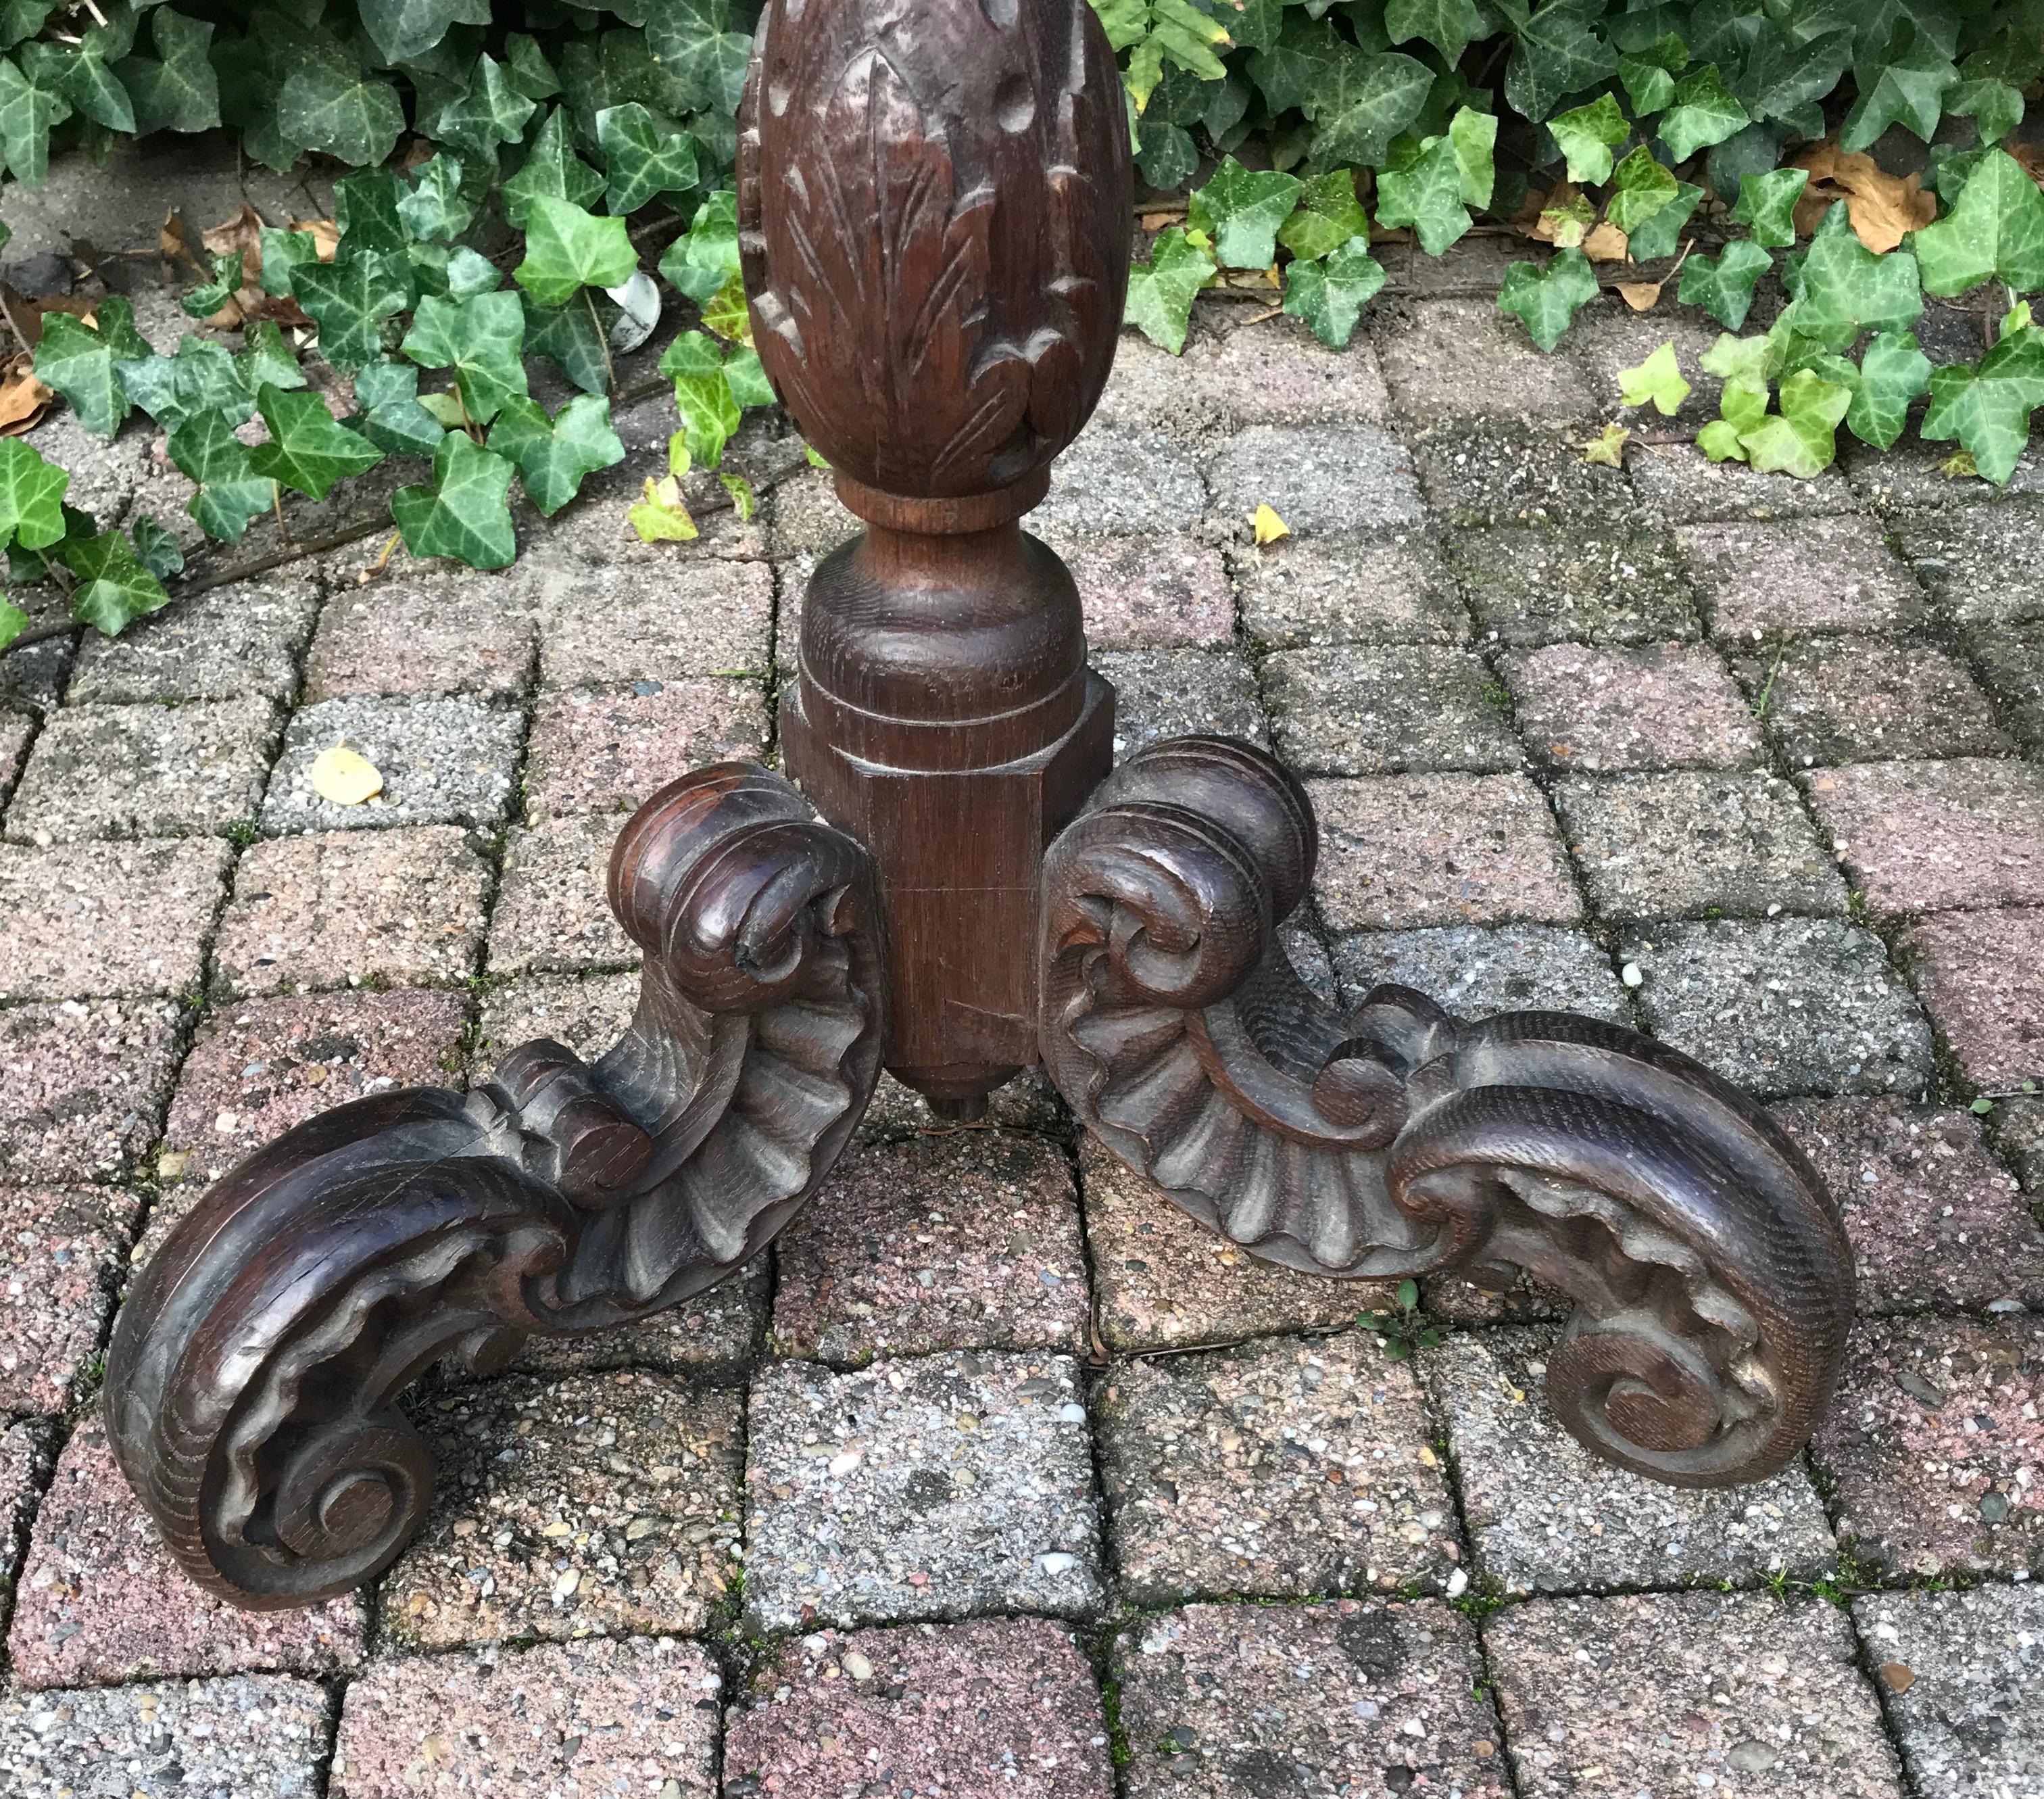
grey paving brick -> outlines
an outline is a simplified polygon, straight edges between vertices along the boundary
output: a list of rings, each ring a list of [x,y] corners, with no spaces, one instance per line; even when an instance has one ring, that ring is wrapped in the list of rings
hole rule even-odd
[[[1886,452],[1862,444],[1849,432],[1840,433],[1841,465],[1857,498],[1867,507],[1886,515],[1903,518],[1931,509],[1969,509],[1992,505],[2010,497],[2036,495],[2044,485],[2044,448],[2033,440],[2023,452],[2005,489],[1953,466],[1958,447],[1953,440],[1927,441],[1911,423]]]
[[[6,817],[7,840],[41,844],[110,836],[125,838],[221,833],[253,822],[262,796],[277,729],[276,709],[267,698],[198,702],[173,707],[155,704],[71,708],[52,714],[36,739]]]
[[[1417,989],[1454,1014],[1473,1019],[1513,1009],[1558,1009],[1584,1013],[1621,1024],[1634,1024],[1631,1007],[1606,951],[1581,932],[1541,924],[1513,924],[1493,928],[1464,927],[1352,933],[1335,940],[1333,962],[1346,1003],[1358,1005],[1372,987],[1386,982]]]
[[[37,1419],[13,1422],[0,1428],[0,1571],[6,1574],[10,1595],[28,1546],[30,1523],[51,1476],[54,1462],[52,1447],[56,1427],[48,1420]],[[0,1609],[0,1622],[5,1621],[6,1612]]]
[[[1433,511],[1458,526],[1554,522],[1581,524],[1608,521],[1630,513],[1635,502],[1625,471],[1585,462],[1579,439],[1552,429],[1466,429],[1450,425],[1426,435],[1416,448],[1427,501]]]
[[[1461,643],[1470,636],[1469,617],[1454,579],[1425,531],[1403,531],[1372,535],[1327,532],[1308,539],[1285,538],[1260,548],[1236,545],[1230,553],[1242,628],[1250,637],[1273,649],[1343,643]]]
[[[1903,554],[1942,612],[1963,624],[2005,624],[2044,618],[2044,500],[2024,498],[1908,517],[1896,521],[1896,534]]]
[[[1420,525],[1424,515],[1410,454],[1400,442],[1375,426],[1251,426],[1222,443],[1206,458],[1203,465],[1216,518],[1246,535],[1259,504],[1273,507],[1295,535],[1408,528]]]
[[[2023,625],[1974,626],[1965,632],[1965,648],[1981,678],[2001,708],[2001,715],[2016,738],[2033,753],[2044,748],[2044,620]]]
[[[1626,417],[1638,436],[1692,432],[1719,414],[1722,382],[1700,367],[1701,359],[1714,346],[1722,329],[1699,309],[1679,306],[1672,286],[1647,313],[1636,313],[1616,295],[1604,295],[1581,309],[1558,348],[1580,367],[1593,402],[1587,417]],[[1665,421],[1658,410],[1627,414],[1619,412],[1622,372],[1640,364],[1663,344],[1673,345],[1680,371],[1692,390],[1677,411]],[[1635,459],[1658,447],[1636,442],[1632,448]]]
[[[1546,1401],[1543,1375],[1559,1335],[1549,1327],[1527,1327],[1454,1335],[1439,1347],[1419,1352],[1424,1374],[1447,1426],[1473,1551],[1472,1576],[1495,1590],[1514,1594],[1680,1586],[1699,1580],[1750,1586],[1773,1574],[1808,1580],[1833,1567],[1836,1547],[1817,1493],[1799,1465],[1750,1486],[1704,1490],[1669,1487],[1598,1460],[1565,1431]]]
[[[774,1363],[754,1378],[749,1424],[745,1620],[752,1630],[786,1630],[810,1624],[930,1620],[1001,1611],[1092,1616],[1103,1605],[1097,1507],[1076,1363],[1066,1355],[986,1351],[917,1358],[840,1374],[811,1363]]]
[[[1858,503],[1854,492],[1835,467],[1808,481],[1786,475],[1757,474],[1743,463],[1729,460],[1715,464],[1691,442],[1633,445],[1627,456],[1627,471],[1642,508],[1671,523],[1777,520],[1810,517],[1852,512]]]
[[[1996,755],[2015,746],[1996,721],[1992,705],[1962,661],[1923,640],[1847,637],[1765,645],[1737,664],[1739,678],[1762,712],[1769,735],[1792,767],[1913,756]]]
[[[339,590],[326,603],[307,659],[304,699],[309,703],[365,696],[431,698],[467,694],[491,700],[514,700],[528,690],[532,678],[536,630],[528,596],[507,578],[469,573],[442,579],[398,579]]]
[[[1642,976],[1637,997],[1653,1033],[1758,1095],[1785,1097],[1841,1093],[1922,1094],[1931,1071],[1931,1031],[1914,997],[1892,967],[1879,940],[1858,927],[1834,919],[1664,924],[1623,944],[1619,954]]]
[[[71,633],[12,648],[0,660],[0,705],[39,716],[56,705],[63,692],[75,659],[78,633]],[[29,595],[16,590],[11,596],[38,624],[53,621],[56,615],[49,612],[39,617]]]
[[[1190,733],[1216,733],[1238,736],[1267,747],[1268,733],[1250,666],[1240,655],[1225,652],[1192,650],[1144,650],[1095,655],[1091,665],[1117,690],[1114,744],[1117,760],[1156,740]]]
[[[0,1000],[58,1000],[97,995],[167,995],[196,989],[203,968],[203,949],[225,894],[230,849],[216,840],[56,844],[45,848],[0,845],[0,915],[10,921],[0,948]]]
[[[1561,771],[1595,774],[1661,771],[1687,767],[1724,768],[1750,766],[1762,757],[1762,737],[1750,706],[1719,657],[1707,647],[1673,642],[1608,648],[1560,642],[1503,660],[1502,671],[1513,697],[1516,723],[1535,762]]]
[[[1479,635],[1523,650],[1570,640],[1616,644],[1693,640],[1701,631],[1695,590],[1672,539],[1664,533],[1602,524],[1577,532],[1525,524],[1458,532],[1449,540],[1447,554],[1471,602]]]
[[[14,788],[38,724],[34,716],[25,711],[0,709],[0,812],[3,809]]]
[[[364,698],[328,701],[302,708],[292,718],[262,807],[261,827],[269,833],[440,824],[500,825],[507,814],[524,725],[521,714],[464,697],[436,699]],[[321,752],[339,744],[352,748],[375,766],[383,778],[382,792],[364,804],[343,806],[319,798],[311,786],[309,767]]]
[[[1544,354],[1531,343],[1517,322],[1481,300],[1443,299],[1423,302],[1382,302],[1368,309],[1365,325],[1399,413],[1416,424],[1428,427],[1450,421],[1573,422],[1589,420],[1600,411],[1600,403],[1576,363],[1566,356]]]
[[[705,763],[738,758],[755,759],[765,752],[767,718],[762,690],[752,682],[718,678],[659,680],[647,678],[628,686],[551,692],[542,697],[534,717],[526,767],[525,798],[531,821],[594,812],[628,813],[669,782]]]
[[[152,616],[136,621],[115,639],[90,633],[82,645],[66,696],[71,705],[109,705],[179,700],[229,700],[254,697],[288,702],[298,687],[299,663],[320,605],[317,586],[305,575],[282,570],[275,575],[229,584],[182,598]]]
[[[647,1319],[572,1336],[532,1336],[518,1350],[504,1371],[553,1380],[564,1375],[629,1368],[650,1369],[679,1375],[742,1369],[758,1359],[765,1339],[774,1282],[770,1258],[763,1256],[747,1263],[711,1288]],[[448,1385],[467,1384],[473,1378],[456,1366],[442,1365],[440,1377]]]
[[[766,500],[763,509],[770,521],[766,539],[774,557],[781,563],[801,555],[820,559],[863,529],[860,521],[837,499],[832,476],[826,471],[808,469],[780,483]]]
[[[595,686],[710,675],[763,675],[767,668],[772,632],[773,574],[766,564],[701,559],[672,568],[648,566],[592,574],[543,566],[528,578],[528,590],[540,617],[543,684],[555,687]]]
[[[1758,640],[1770,632],[1890,632],[1913,628],[1927,616],[1923,596],[1907,565],[1888,548],[1877,526],[1865,519],[1842,516],[1769,522],[1700,525],[1683,528],[1677,535],[1684,555],[1711,609],[1713,633],[1721,638]]]
[[[592,1062],[613,1044],[631,1021],[641,985],[636,971],[587,976],[537,974],[512,979],[494,987],[486,997],[479,1011],[472,1069],[478,1077],[513,1047],[535,1036],[549,1037]]]
[[[1196,523],[1206,506],[1205,489],[1189,451],[1161,432],[1139,429],[1119,430],[1097,425],[1088,429],[1053,466],[1049,496],[1032,516],[1030,529],[1045,538],[1182,532]]]
[[[1465,651],[1410,644],[1382,648],[1345,645],[1274,653],[1262,665],[1264,690],[1271,709],[1276,748],[1288,764],[1301,774],[1348,775],[1458,771],[1484,773],[1517,769],[1524,756],[1505,713],[1504,690],[1481,659]]]

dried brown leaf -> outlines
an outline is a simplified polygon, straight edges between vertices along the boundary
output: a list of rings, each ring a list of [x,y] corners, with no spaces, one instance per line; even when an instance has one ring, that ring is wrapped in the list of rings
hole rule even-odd
[[[1625,233],[1607,221],[1598,223],[1582,240],[1581,248],[1585,256],[1593,262],[1612,262],[1628,260],[1628,240]]]
[[[43,417],[55,398],[51,390],[34,375],[31,357],[18,353],[0,364],[0,436],[18,436],[32,429]]]
[[[1847,204],[1849,221],[1867,249],[1881,255],[1897,248],[1908,233],[1933,222],[1936,216],[1936,198],[1923,190],[1919,173],[1899,177],[1881,170],[1867,153],[1842,152],[1835,139],[1826,139],[1802,152],[1788,163],[1809,171],[1809,180],[1794,210],[1795,228],[1800,235],[1809,235],[1831,206],[1842,198]]]
[[[1617,284],[1616,290],[1627,306],[1635,313],[1643,313],[1652,309],[1660,298],[1664,283],[1623,283]]]

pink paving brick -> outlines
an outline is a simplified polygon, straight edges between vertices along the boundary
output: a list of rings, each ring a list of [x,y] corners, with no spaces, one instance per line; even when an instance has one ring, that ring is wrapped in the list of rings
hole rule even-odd
[[[1063,555],[1080,593],[1088,644],[1100,650],[1212,646],[1231,642],[1235,625],[1234,594],[1220,552],[1212,548],[1173,536],[1078,540],[1062,546]]]
[[[185,1065],[167,1121],[159,1170],[166,1177],[209,1182],[296,1123],[350,1100],[394,1086],[448,1084],[467,1017],[464,997],[448,991],[412,990],[382,993],[364,991],[238,1001],[223,1005],[209,1020]]]
[[[247,1612],[232,1607],[194,1587],[180,1572],[115,1464],[97,1413],[82,1422],[63,1451],[40,1509],[7,1641],[15,1677],[30,1687],[99,1684],[144,1678],[272,1671],[325,1674],[355,1666],[362,1659],[365,1614],[361,1600],[352,1595],[303,1611]]]
[[[63,1186],[125,1178],[153,1136],[176,1069],[181,1032],[177,1009],[163,1001],[67,1002],[0,1010],[0,1181]]]
[[[452,982],[472,972],[480,951],[489,871],[469,833],[457,825],[433,825],[375,832],[333,832],[268,840],[251,846],[236,868],[234,898],[223,917],[213,960],[217,985],[237,994],[270,994],[378,981],[402,985]]]
[[[1720,638],[1755,639],[1769,632],[1873,632],[1910,629],[1927,614],[1923,594],[1907,567],[1887,546],[1877,525],[1859,517],[1844,516],[1748,523],[1703,525],[1682,529],[1677,536],[1700,587],[1712,609],[1713,632]]]
[[[66,1409],[87,1360],[96,1353],[110,1305],[110,1279],[121,1256],[138,1207],[131,1196],[119,1188],[70,1190],[0,1186],[0,1410],[17,1413],[53,1414]]]
[[[2019,762],[1971,759],[1947,761],[1870,763],[1813,771],[1805,780],[1812,809],[1831,837],[1835,851],[1877,914],[1885,915],[2044,903],[2044,771]]]
[[[2036,1571],[2044,1559],[2044,1319],[2018,1316],[1985,1322],[1952,1317],[1865,1321],[1854,1331],[1838,1391],[1812,1444],[1812,1458],[1830,1482],[1839,1540],[1898,1577]]]
[[[508,836],[501,880],[489,932],[489,971],[494,975],[615,969],[636,965],[641,951],[618,924],[607,901],[607,871],[611,850],[627,815],[608,812],[586,817],[548,820],[528,830],[514,829]]]
[[[724,1793],[730,1799],[840,1799],[847,1793],[941,1794],[1018,1799],[1111,1799],[1116,1788],[1105,1720],[1089,1663],[1067,1630],[1041,1619],[1020,1619],[851,1632],[822,1631],[787,1643],[759,1669],[751,1693],[732,1713],[725,1744]]]
[[[543,698],[535,718],[526,767],[526,798],[530,818],[632,811],[663,785],[702,763],[731,758],[757,758],[766,743],[766,710],[757,686],[731,679],[643,679],[628,688],[555,693]]]
[[[1539,789],[1523,776],[1450,775],[1308,782],[1321,828],[1321,854],[1313,887],[1327,926],[1337,932],[1523,921],[1573,924],[1582,913],[1553,818]]]
[[[507,579],[471,572],[452,581],[393,580],[359,589],[343,589],[326,603],[308,657],[302,699],[306,703],[361,695],[429,697],[469,693],[490,698],[511,698],[524,693],[531,683],[536,632],[524,595]]]
[[[955,1348],[1085,1349],[1089,1296],[1076,1195],[1064,1157],[1043,1139],[975,1130],[897,1144],[859,1145],[848,1152],[777,1246],[779,1278],[774,1315],[774,1340],[782,1352],[843,1363]]]
[[[0,1000],[55,1000],[94,995],[168,995],[197,988],[203,971],[205,944],[223,898],[232,851],[224,842],[194,839],[56,845],[39,848],[0,844],[0,917],[9,922],[0,942]]]
[[[538,1648],[381,1661],[351,1682],[345,1695],[328,1790],[334,1799],[414,1799],[414,1796],[486,1794],[499,1799],[613,1799],[620,1793],[664,1795],[664,1799],[711,1799],[722,1678],[714,1659],[701,1645],[663,1637],[591,1640]]]
[[[1508,661],[1503,670],[1514,700],[1516,725],[1535,760],[1561,771],[1600,772],[1744,767],[1762,755],[1761,735],[1749,705],[1718,655],[1708,648],[1673,642],[1635,647],[1594,647],[1564,641]]]
[[[541,621],[541,679],[548,688],[597,686],[699,677],[766,673],[772,624],[773,579],[766,563],[701,559],[649,567],[624,567],[598,575],[540,564],[524,577]]]
[[[29,1523],[52,1469],[51,1440],[55,1426],[40,1420],[12,1423],[0,1429],[0,1570],[11,1583],[26,1545]]]
[[[1924,920],[1904,936],[1902,948],[1913,959],[1912,974],[1925,1005],[1968,1079],[1989,1090],[2014,1089],[2027,1080],[2044,1080],[2044,909],[2033,908],[1986,913],[1950,913]]]
[[[1842,1210],[1855,1254],[1858,1278],[1858,1309],[1864,1314],[1937,1306],[1975,1308],[2009,1299],[2044,1309],[2044,1236],[2023,1205],[2016,1182],[1987,1147],[1977,1120],[1962,1110],[1915,1106],[1892,1099],[1842,1100],[1781,1105],[1774,1114],[1815,1167]]]

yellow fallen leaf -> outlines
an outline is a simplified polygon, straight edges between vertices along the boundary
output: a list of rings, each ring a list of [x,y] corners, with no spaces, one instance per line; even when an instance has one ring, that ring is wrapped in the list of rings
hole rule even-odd
[[[1623,468],[1623,450],[1631,433],[1629,429],[1615,424],[1607,425],[1599,434],[1581,446],[1585,463]]]
[[[1264,547],[1289,535],[1289,526],[1269,504],[1259,503],[1255,509],[1254,517],[1254,541],[1258,547]]]
[[[360,805],[382,793],[383,784],[382,775],[374,764],[352,748],[338,744],[321,752],[310,766],[309,778],[315,792],[328,802],[344,805]]]
[[[1649,311],[1657,304],[1662,293],[1663,284],[1659,283],[1617,283],[1617,292],[1630,309],[1636,313]]]
[[[644,482],[641,502],[628,509],[628,521],[643,542],[693,540],[699,536],[698,529],[682,500],[678,482],[672,475],[657,480],[649,476]]]

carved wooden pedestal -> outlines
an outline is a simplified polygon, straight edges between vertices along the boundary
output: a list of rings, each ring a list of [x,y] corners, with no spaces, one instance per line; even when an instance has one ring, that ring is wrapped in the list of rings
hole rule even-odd
[[[109,1366],[107,1418],[119,1462],[194,1581],[243,1606],[302,1605],[372,1578],[398,1555],[425,1512],[431,1458],[394,1405],[403,1386],[443,1355],[500,1367],[526,1333],[589,1332],[678,1304],[756,1255],[814,1191],[851,1136],[884,1064],[956,1118],[1024,1066],[1041,1062],[1085,1126],[1194,1217],[1261,1256],[1335,1278],[1527,1270],[1577,1302],[1546,1382],[1563,1421],[1598,1455],[1661,1480],[1701,1486],[1760,1478],[1794,1455],[1830,1398],[1851,1313],[1851,1262],[1835,1212],[1812,1169],[1758,1106],[1696,1063],[1636,1034],[1570,1015],[1525,1012],[1467,1024],[1406,989],[1381,987],[1344,1017],[1304,987],[1276,936],[1308,888],[1317,835],[1303,791],[1268,755],[1217,737],[1157,744],[1110,773],[1113,694],[1089,671],[1070,576],[1020,525],[1105,386],[1124,298],[1132,219],[1127,125],[1112,58],[1085,0],[769,0],[747,86],[739,158],[741,241],[762,360],[867,531],[816,570],[781,731],[789,775],[725,763],[678,780],[640,809],[613,855],[610,903],[646,956],[639,1014],[621,1043],[593,1064],[545,1040],[521,1046],[470,1094],[419,1089],[353,1102],[290,1132],[222,1179],[146,1269],[121,1315]]]

